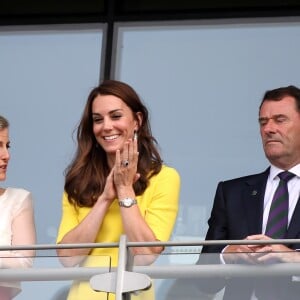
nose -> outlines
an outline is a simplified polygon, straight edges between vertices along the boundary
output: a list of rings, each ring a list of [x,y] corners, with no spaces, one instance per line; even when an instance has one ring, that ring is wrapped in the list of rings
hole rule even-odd
[[[267,134],[270,133],[275,133],[276,131],[276,126],[275,122],[271,119],[269,119],[266,124],[265,123],[262,127],[262,131]]]
[[[5,147],[5,148],[0,149],[0,159],[1,159],[6,162],[10,159],[10,154],[8,148]]]
[[[103,121],[103,128],[104,130],[108,130],[112,129],[112,122],[109,118],[105,118]]]

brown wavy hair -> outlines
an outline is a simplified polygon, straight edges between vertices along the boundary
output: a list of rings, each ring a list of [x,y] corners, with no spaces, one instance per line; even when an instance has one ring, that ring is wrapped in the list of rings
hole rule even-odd
[[[142,121],[137,132],[138,136],[138,143],[139,159],[137,168],[137,172],[141,174],[138,181],[134,183],[134,190],[136,195],[140,195],[144,192],[148,185],[149,179],[160,171],[163,163],[157,148],[157,141],[152,135],[149,120],[149,114],[147,109],[131,86],[125,83],[114,80],[105,80],[98,86],[92,89],[89,95],[79,124],[77,128],[77,149],[74,157],[72,161],[65,171],[65,183],[64,188],[68,195],[68,200],[73,203],[79,206],[92,207],[95,203],[103,191],[107,177],[110,171],[107,160],[106,152],[103,149],[97,142],[93,132],[92,105],[95,98],[99,95],[112,95],[121,99],[132,111],[135,118],[138,111],[142,116]]]

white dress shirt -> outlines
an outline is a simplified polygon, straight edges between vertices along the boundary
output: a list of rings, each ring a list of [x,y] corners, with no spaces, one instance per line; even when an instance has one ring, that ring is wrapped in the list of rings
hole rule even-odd
[[[263,223],[262,224],[262,233],[265,233],[267,221],[273,197],[280,180],[277,175],[285,170],[280,169],[272,165],[271,164],[269,176],[267,182],[264,199]],[[296,206],[298,200],[300,195],[300,163],[289,170],[288,171],[297,175],[288,181],[289,200],[288,223],[289,224]]]
[[[264,209],[263,214],[262,233],[265,233],[267,221],[273,197],[280,180],[277,175],[285,170],[280,169],[272,165],[270,167],[270,172],[267,181],[265,193],[264,198]],[[299,164],[288,170],[288,171],[297,175],[288,181],[289,203],[288,220],[288,224],[289,224],[295,209],[297,203],[300,196],[300,164]],[[224,259],[222,255],[226,247],[225,247],[220,255],[220,259],[223,264],[225,263]],[[251,300],[257,300],[254,292],[251,297]],[[298,277],[292,278],[298,281]]]

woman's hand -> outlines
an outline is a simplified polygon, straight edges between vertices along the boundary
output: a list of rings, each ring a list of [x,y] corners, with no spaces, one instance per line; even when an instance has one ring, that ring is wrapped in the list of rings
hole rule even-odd
[[[115,164],[111,170],[107,178],[103,193],[100,197],[106,201],[112,202],[116,197],[122,198],[122,192],[125,198],[132,195],[133,189],[133,184],[139,179],[140,175],[136,173],[137,171],[138,154],[137,149],[137,140],[129,140],[125,144],[122,153],[118,149],[116,152],[116,157]]]
[[[112,168],[106,180],[106,182],[102,195],[99,197],[101,197],[106,201],[112,202],[116,197],[116,190],[115,188],[113,179],[114,175],[114,168]]]
[[[138,155],[139,155],[137,145],[137,140],[135,139],[133,140],[131,139],[126,142],[122,151],[118,150],[116,152],[116,158],[115,162],[113,178],[116,191],[119,199],[125,197],[132,196],[133,190],[133,185],[139,177],[137,173]]]

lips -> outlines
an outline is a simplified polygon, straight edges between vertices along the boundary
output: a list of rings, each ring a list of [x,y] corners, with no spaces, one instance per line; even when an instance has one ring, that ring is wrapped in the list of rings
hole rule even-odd
[[[117,139],[120,135],[116,134],[117,135],[112,135],[103,137],[104,140],[107,141],[112,141]]]
[[[270,140],[266,140],[264,143],[264,144],[267,148],[268,146],[270,147],[275,146],[280,144],[281,146],[282,142],[283,141],[271,139]]]
[[[271,143],[279,143],[282,141],[276,140],[266,140],[265,142],[266,144]]]

